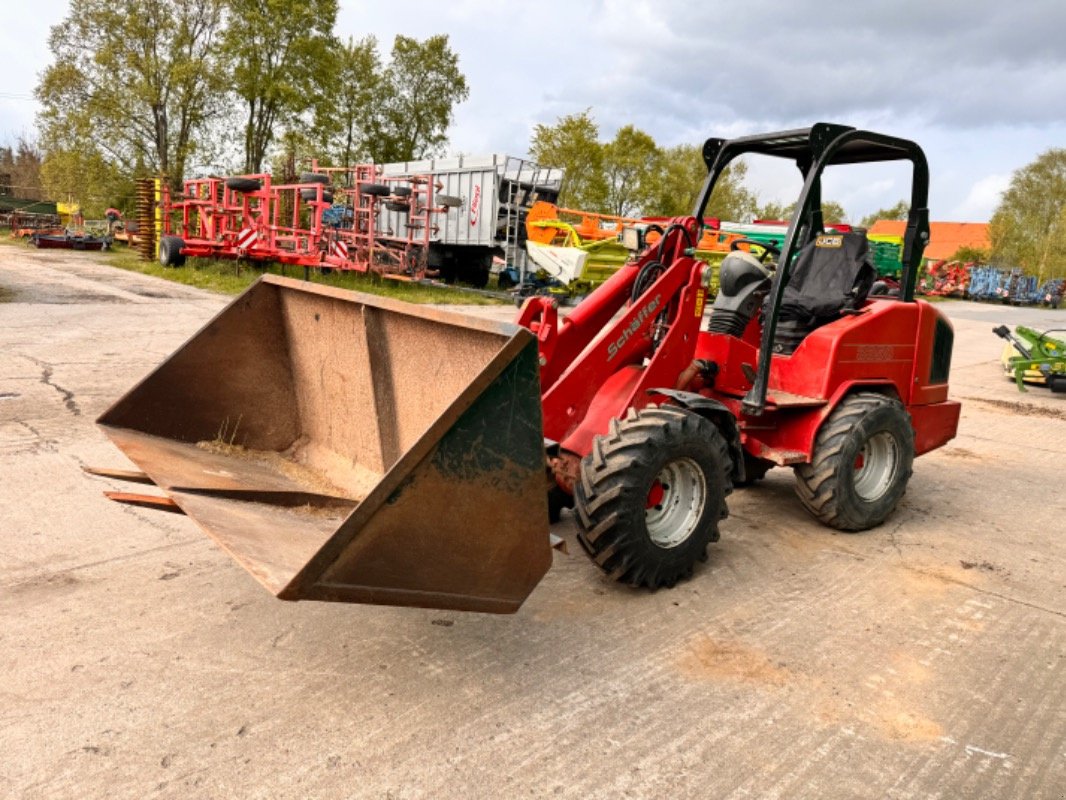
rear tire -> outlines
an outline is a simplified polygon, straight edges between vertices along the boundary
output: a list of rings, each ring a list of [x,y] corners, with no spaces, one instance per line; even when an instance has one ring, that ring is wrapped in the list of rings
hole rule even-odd
[[[181,237],[169,235],[166,235],[160,238],[159,247],[159,261],[162,266],[167,267],[180,267],[185,265],[186,258],[180,251],[186,245]]]
[[[725,498],[730,491],[731,462],[726,441],[713,422],[682,409],[651,406],[639,412],[631,409],[624,420],[611,422],[609,434],[595,438],[592,452],[582,460],[579,479],[575,485],[575,508],[582,526],[578,539],[591,558],[613,578],[632,586],[669,587],[691,575],[697,561],[705,560],[707,544],[718,539],[717,523],[728,515]]]
[[[797,496],[811,514],[825,525],[847,532],[867,530],[883,523],[894,510],[904,494],[911,474],[914,455],[914,433],[909,416],[901,403],[893,398],[873,393],[857,393],[844,399],[824,422],[816,438],[812,461],[795,467]]]
[[[317,201],[318,197],[318,193],[316,189],[308,188],[300,189],[300,197],[304,202]],[[322,195],[322,202],[327,203],[333,203],[333,193],[327,190],[323,190]]]
[[[485,289],[488,285],[491,272],[489,267],[482,265],[472,267],[467,277],[468,282],[475,288],[481,289]]]
[[[226,187],[233,191],[244,193],[257,191],[262,188],[261,182],[257,179],[241,177],[230,177],[225,179],[225,183]]]

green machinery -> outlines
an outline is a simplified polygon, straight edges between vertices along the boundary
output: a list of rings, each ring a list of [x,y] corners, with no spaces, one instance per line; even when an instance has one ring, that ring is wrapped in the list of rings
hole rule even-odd
[[[1025,383],[1045,384],[1052,392],[1066,393],[1066,342],[1047,335],[1064,329],[1053,329],[1041,332],[1022,326],[1016,326],[1013,335],[1005,324],[993,329],[995,334],[1007,341],[1002,360],[1006,374],[1013,378],[1021,391],[1026,391]]]

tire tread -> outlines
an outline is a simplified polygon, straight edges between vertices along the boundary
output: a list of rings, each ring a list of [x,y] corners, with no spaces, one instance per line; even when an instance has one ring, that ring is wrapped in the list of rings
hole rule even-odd
[[[857,532],[880,524],[884,518],[865,519],[860,517],[849,506],[845,497],[845,488],[837,478],[844,470],[851,469],[851,465],[841,463],[841,457],[848,447],[849,439],[862,424],[869,414],[882,408],[888,408],[899,414],[911,431],[910,418],[901,402],[887,395],[864,392],[847,396],[830,415],[817,436],[811,462],[796,466],[796,492],[801,502],[814,517],[827,526],[846,532]],[[910,439],[902,444],[909,447],[904,470],[897,479],[905,487],[912,472],[911,465],[913,458],[913,430]]]
[[[582,460],[579,477],[575,484],[575,508],[581,527],[577,539],[589,555],[609,576],[635,587],[659,588],[673,586],[677,581],[690,577],[697,560],[706,560],[706,545],[718,538],[717,523],[728,515],[725,498],[732,489],[730,479],[732,466],[727,442],[712,422],[680,408],[649,406],[639,412],[631,408],[622,420],[612,420],[606,434],[596,437],[588,455]],[[682,547],[693,556],[685,560],[680,551],[668,557],[656,558],[658,548],[648,540],[645,530],[635,531],[626,514],[632,515],[633,503],[642,503],[645,490],[639,484],[640,467],[648,464],[649,453],[694,440],[706,441],[720,470],[720,484],[716,487],[708,483],[708,503],[717,502],[721,511],[711,515]]]

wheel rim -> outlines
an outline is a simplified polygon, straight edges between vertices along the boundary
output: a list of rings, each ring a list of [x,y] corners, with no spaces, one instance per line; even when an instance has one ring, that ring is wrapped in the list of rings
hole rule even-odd
[[[645,514],[646,529],[652,542],[661,548],[672,548],[681,544],[692,535],[702,515],[706,501],[707,489],[703,472],[695,461],[686,457],[666,463],[649,489]]]
[[[854,487],[857,495],[864,500],[870,502],[875,501],[884,496],[894,481],[900,459],[900,450],[895,438],[890,433],[882,431],[867,439],[855,460]]]

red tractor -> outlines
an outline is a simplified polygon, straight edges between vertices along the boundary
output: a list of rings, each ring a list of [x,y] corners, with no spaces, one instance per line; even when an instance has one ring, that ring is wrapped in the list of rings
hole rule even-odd
[[[635,586],[670,586],[689,575],[718,533],[732,486],[754,482],[775,466],[793,466],[799,499],[820,522],[846,532],[877,527],[892,513],[905,491],[915,458],[955,437],[961,406],[947,397],[953,326],[934,306],[914,298],[915,280],[928,236],[928,164],[915,142],[823,122],[808,129],[706,142],[702,151],[709,173],[693,217],[672,220],[658,243],[612,277],[563,320],[550,298],[528,299],[517,321],[538,335],[545,434],[553,482],[549,497],[550,515],[571,504],[581,524],[580,541],[594,561],[614,578]],[[707,202],[718,179],[732,160],[752,152],[794,161],[805,179],[782,250],[738,240],[720,266],[720,290],[702,329],[711,268],[692,256]],[[826,166],[908,159],[913,165],[911,204],[903,252],[903,280],[898,296],[869,294],[876,276],[863,232],[825,233],[820,204],[820,180]]]
[[[859,531],[878,525],[892,513],[906,489],[914,458],[954,437],[961,407],[947,398],[953,327],[934,306],[914,299],[915,278],[928,235],[927,161],[913,142],[837,125],[817,124],[809,129],[705,143],[709,175],[693,216],[669,221],[655,244],[599,287],[564,320],[548,297],[528,299],[515,326],[275,276],[265,276],[106,412],[98,421],[142,472],[95,470],[108,477],[156,484],[167,496],[111,493],[116,500],[186,512],[271,591],[281,598],[380,603],[505,613],[516,611],[552,563],[547,520],[569,504],[577,511],[582,546],[609,575],[634,586],[667,587],[688,576],[718,535],[731,487],[755,481],[773,466],[793,466],[800,499],[817,519],[840,530]],[[738,240],[720,265],[719,290],[703,329],[712,268],[694,257],[708,198],[729,162],[751,152],[793,161],[805,178],[781,251]],[[908,159],[913,167],[911,207],[904,247],[902,280],[896,295],[876,294],[866,239],[859,231],[825,231],[820,202],[820,178],[828,165]]]

